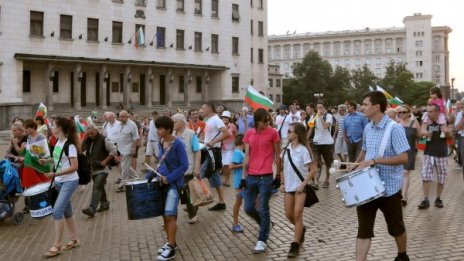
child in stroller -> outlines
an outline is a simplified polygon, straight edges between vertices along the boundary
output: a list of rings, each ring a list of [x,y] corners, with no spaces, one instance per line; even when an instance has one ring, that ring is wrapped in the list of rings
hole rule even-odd
[[[0,161],[0,221],[3,221],[7,218],[13,216],[14,220],[16,224],[20,224],[23,220],[23,214],[14,212],[15,207],[14,206],[17,199],[16,193],[22,193],[19,176],[17,170],[11,165],[10,161],[5,159]]]

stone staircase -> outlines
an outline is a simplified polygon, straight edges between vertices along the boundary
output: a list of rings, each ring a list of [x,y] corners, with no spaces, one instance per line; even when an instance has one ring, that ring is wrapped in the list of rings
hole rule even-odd
[[[10,130],[3,130],[5,131],[0,131],[0,145],[5,145],[9,144],[11,132]]]

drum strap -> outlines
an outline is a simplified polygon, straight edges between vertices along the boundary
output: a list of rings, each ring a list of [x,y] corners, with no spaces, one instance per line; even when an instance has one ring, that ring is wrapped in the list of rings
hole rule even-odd
[[[385,152],[386,146],[389,138],[390,138],[392,130],[393,125],[396,124],[392,121],[389,121],[389,122],[386,127],[385,131],[382,138],[380,146],[378,152],[378,157],[383,157]]]

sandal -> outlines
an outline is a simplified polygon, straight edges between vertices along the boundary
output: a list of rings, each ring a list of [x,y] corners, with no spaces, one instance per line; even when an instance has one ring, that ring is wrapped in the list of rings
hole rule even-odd
[[[79,238],[75,238],[77,239],[72,239],[68,242],[62,247],[62,250],[68,250],[73,248],[78,247],[80,246],[80,242]]]
[[[62,247],[61,247],[57,245],[53,245],[50,249],[43,254],[43,256],[48,258],[57,256],[57,255],[61,254],[62,250],[63,251]],[[53,251],[54,247],[56,250],[57,251]]]

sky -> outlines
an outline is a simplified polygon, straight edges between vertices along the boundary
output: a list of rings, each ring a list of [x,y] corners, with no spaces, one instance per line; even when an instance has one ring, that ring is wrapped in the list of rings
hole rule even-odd
[[[432,15],[432,26],[449,26],[453,31],[449,34],[450,78],[455,77],[454,87],[464,92],[464,4],[464,0],[268,0],[268,34],[286,34],[287,31],[300,33],[311,32],[337,31],[361,29],[368,27],[375,28],[404,27],[403,17],[417,13],[428,14]]]

